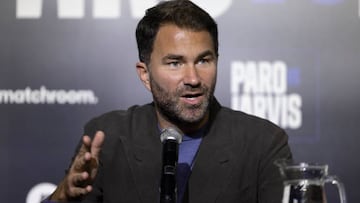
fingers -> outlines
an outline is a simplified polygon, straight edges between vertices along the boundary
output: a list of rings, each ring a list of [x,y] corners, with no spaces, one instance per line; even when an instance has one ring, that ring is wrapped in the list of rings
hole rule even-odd
[[[77,187],[73,187],[69,188],[68,192],[68,196],[71,197],[77,197],[77,198],[85,195],[90,192],[92,187],[89,184],[87,187],[83,188]],[[89,188],[91,189],[88,189]]]
[[[86,172],[82,172],[80,173],[74,173],[68,174],[65,189],[66,199],[76,198],[80,198],[88,193],[92,191],[91,180],[91,179],[88,173]]]
[[[85,171],[87,167],[86,166],[90,159],[91,159],[91,155],[90,152],[81,153],[81,155],[79,151],[79,153],[75,159],[74,163],[73,161],[73,164],[72,168],[76,171],[74,172],[80,172]]]
[[[82,139],[83,143],[80,148],[78,153],[75,159],[75,162],[80,165],[85,163],[85,161],[90,159],[91,155],[91,154],[89,155],[91,147],[91,138],[89,137],[90,136],[84,135]],[[81,169],[81,168],[82,167],[78,168]],[[83,159],[84,158],[86,159]]]
[[[60,190],[63,192],[59,192],[60,196],[64,196],[65,194],[65,199],[81,197],[92,191],[92,184],[97,173],[99,164],[98,163],[100,151],[104,141],[105,135],[102,131],[97,131],[92,141],[88,135],[84,135],[82,139],[82,144],[77,155],[76,156],[69,171],[69,172],[64,180],[64,190]]]
[[[80,152],[84,153],[85,155],[85,152],[91,152],[91,156],[97,158],[101,149],[105,136],[104,132],[100,131],[97,131],[92,141],[89,136],[85,135],[83,137],[83,144],[80,150]]]
[[[90,147],[91,143],[91,138],[89,136],[85,135],[84,134],[82,141],[83,139],[83,143],[86,147]]]
[[[105,137],[105,134],[101,131],[97,131],[97,133],[96,133],[94,138],[91,144],[91,156],[97,159],[101,150],[102,145]]]
[[[72,175],[74,176],[70,177],[71,182],[71,186],[79,187],[84,186],[85,182],[87,182],[87,181],[89,177],[88,173],[87,172],[83,172],[81,173],[77,173]]]
[[[103,132],[102,131],[98,131],[95,135],[93,141],[92,141],[90,137],[84,134],[83,139],[82,138],[83,143],[77,155],[73,164],[73,168],[76,172],[80,172],[86,170],[92,170],[93,167],[97,167],[98,158],[100,153],[101,149],[105,136]]]

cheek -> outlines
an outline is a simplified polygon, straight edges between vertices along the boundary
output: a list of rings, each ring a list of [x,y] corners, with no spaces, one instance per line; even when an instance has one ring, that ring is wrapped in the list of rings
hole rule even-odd
[[[208,84],[206,85],[211,85],[215,83],[216,83],[216,78],[217,76],[216,69],[212,69],[214,70],[207,70],[202,73],[202,78],[204,83]]]
[[[153,81],[159,85],[161,87],[166,90],[171,90],[177,88],[179,81],[181,81],[181,77],[177,74],[169,72],[165,72],[165,71],[160,74],[159,73],[155,73],[151,75]]]

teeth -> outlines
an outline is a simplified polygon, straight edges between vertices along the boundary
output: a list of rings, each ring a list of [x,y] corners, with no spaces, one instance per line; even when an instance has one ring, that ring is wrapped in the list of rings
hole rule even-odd
[[[184,97],[190,98],[194,98],[200,96],[198,95],[187,95]]]

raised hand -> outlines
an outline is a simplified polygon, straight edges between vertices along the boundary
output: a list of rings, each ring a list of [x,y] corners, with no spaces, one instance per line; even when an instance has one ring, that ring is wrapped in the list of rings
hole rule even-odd
[[[92,191],[92,184],[95,177],[97,173],[99,160],[99,155],[104,140],[105,134],[101,131],[97,131],[92,141],[89,136],[85,135],[83,137],[83,143],[78,153],[74,159],[68,172],[53,194],[51,195],[50,200],[64,201],[81,198],[88,193]]]

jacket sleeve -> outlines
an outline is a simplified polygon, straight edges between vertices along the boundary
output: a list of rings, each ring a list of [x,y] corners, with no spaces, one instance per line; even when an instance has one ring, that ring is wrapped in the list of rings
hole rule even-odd
[[[279,169],[275,164],[275,161],[281,159],[292,159],[292,155],[288,143],[288,137],[285,132],[281,129],[277,129],[270,137],[270,139],[263,139],[263,146],[262,157],[260,162],[259,173],[259,180],[258,199],[259,203],[276,203],[281,202],[283,190],[283,184]]]

